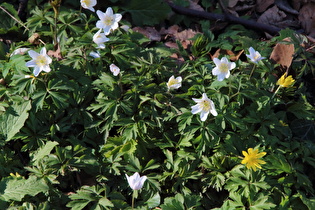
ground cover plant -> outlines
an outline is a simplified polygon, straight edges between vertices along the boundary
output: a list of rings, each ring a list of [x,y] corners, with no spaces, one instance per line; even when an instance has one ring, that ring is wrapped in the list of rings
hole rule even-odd
[[[0,46],[0,209],[180,209],[314,209],[315,160],[314,45],[308,37],[288,28],[267,40],[263,35],[238,24],[226,25],[214,33],[211,29],[215,22],[173,13],[167,2],[152,0],[145,1],[135,0],[127,1],[113,0],[104,2],[91,0],[71,1],[51,1],[29,0],[24,9],[24,16],[20,16],[17,7],[19,1],[0,4],[2,22],[0,26],[1,37],[5,37]],[[163,28],[169,40],[154,39],[147,30],[138,32],[146,26]],[[174,25],[181,26],[186,34],[193,34],[190,39],[178,37],[179,32],[171,34]],[[215,1],[199,1],[199,7],[219,9]],[[173,1],[181,7],[189,7],[190,0]],[[190,33],[192,25],[197,33]]]

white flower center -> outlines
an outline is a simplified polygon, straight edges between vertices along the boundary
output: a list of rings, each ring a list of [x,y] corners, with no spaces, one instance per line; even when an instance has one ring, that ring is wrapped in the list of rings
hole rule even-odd
[[[45,66],[47,62],[45,56],[43,55],[38,55],[35,61],[36,65],[42,67],[40,66]]]
[[[199,103],[200,107],[204,110],[202,111],[206,111],[206,112],[210,110],[211,108],[211,106],[210,101],[206,100],[204,100]]]
[[[224,73],[228,72],[229,68],[228,64],[224,63],[221,63],[219,68],[222,73]]]
[[[108,26],[111,26],[113,21],[114,21],[112,17],[108,16],[106,16],[103,21],[104,24]]]

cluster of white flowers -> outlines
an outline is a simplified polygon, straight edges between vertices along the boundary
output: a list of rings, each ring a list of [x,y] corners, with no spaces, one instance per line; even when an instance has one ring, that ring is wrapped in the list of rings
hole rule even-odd
[[[97,45],[96,49],[104,49],[105,45],[104,43],[109,41],[110,39],[106,37],[108,35],[114,30],[118,28],[118,22],[121,20],[122,16],[121,14],[114,14],[111,7],[108,7],[105,13],[99,10],[95,11],[99,19],[96,23],[96,26],[99,30],[94,34],[93,38],[93,42]],[[39,53],[36,52],[27,48],[21,48],[14,51],[11,56],[18,54],[22,54],[29,50],[28,54],[33,59],[25,64],[28,67],[34,67],[33,73],[36,78],[39,75],[41,71],[50,72],[51,70],[49,64],[53,61],[47,54],[46,48],[44,46]],[[94,6],[96,6],[97,2],[96,0],[80,0],[81,6],[86,9],[90,10],[93,12],[95,12]],[[110,70],[115,77],[120,73],[120,69],[114,64],[110,64]],[[92,51],[89,55],[94,58],[101,58],[99,51]],[[24,78],[29,78],[28,76]]]
[[[205,122],[210,112],[213,116],[217,116],[218,114],[215,108],[214,102],[210,99],[208,97],[206,93],[203,93],[201,99],[191,98],[198,104],[191,106],[192,111],[191,109],[192,114],[196,114],[200,113],[200,120]],[[236,66],[235,62],[231,62],[225,57],[220,58],[222,59],[214,58],[213,61],[216,65],[214,69],[213,67],[212,74],[217,77],[218,82],[219,81],[223,81],[225,78],[229,78],[230,74],[230,71],[236,67]],[[250,60],[252,62],[257,64],[260,60],[265,59],[265,57],[262,57],[260,53],[257,51],[255,51],[253,47],[249,47],[249,53],[251,54],[246,54],[246,55]],[[174,76],[171,76],[167,82],[167,86],[168,90],[175,89],[179,89],[177,88],[181,87],[182,78],[180,77],[175,78]]]

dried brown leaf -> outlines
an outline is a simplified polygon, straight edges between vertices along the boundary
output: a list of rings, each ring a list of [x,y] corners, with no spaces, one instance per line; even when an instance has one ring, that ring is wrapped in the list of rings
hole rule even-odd
[[[197,1],[195,0],[196,1],[190,0],[188,1],[190,2],[189,9],[192,9],[198,11],[206,11],[198,4],[198,0]]]
[[[234,61],[238,60],[241,55],[244,51],[245,50],[242,50],[236,54],[233,51],[229,50],[218,49],[213,55],[210,54],[211,59],[214,60],[212,59],[217,58],[221,55],[228,55],[230,60],[233,61]]]
[[[272,6],[274,7],[270,8],[266,11],[258,18],[257,22],[263,23],[269,25],[278,25],[279,22],[283,21],[286,16],[287,15],[283,12],[279,10],[277,6]]]
[[[32,43],[30,44],[35,44],[36,45],[40,43],[39,41],[40,35],[38,33],[34,33],[30,38],[29,36],[28,42]]]
[[[283,67],[287,69],[289,68],[291,64],[293,59],[294,49],[294,44],[292,44],[288,41],[290,41],[287,37],[286,39],[282,41],[286,41],[289,43],[277,43],[272,52],[270,56],[270,59],[275,62],[279,64]]]
[[[153,27],[147,27],[143,28],[139,27],[134,27],[132,30],[136,32],[138,32],[142,34],[148,38],[152,41],[159,41],[161,40],[161,36],[159,32]]]
[[[47,52],[47,55],[57,58],[57,60],[62,60],[63,58],[61,54],[60,46],[58,43],[55,47],[56,51],[50,50]]]
[[[266,10],[270,5],[274,4],[275,0],[257,0],[256,5],[256,11],[260,13],[266,11]]]
[[[305,33],[314,38],[315,36],[315,3],[307,3],[300,9],[298,18],[301,23],[302,28],[304,29]]]

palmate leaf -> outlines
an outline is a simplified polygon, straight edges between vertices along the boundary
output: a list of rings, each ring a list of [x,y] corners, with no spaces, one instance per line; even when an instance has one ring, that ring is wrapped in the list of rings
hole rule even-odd
[[[0,134],[4,136],[3,137],[5,141],[9,141],[13,138],[15,134],[17,134],[24,124],[29,115],[28,112],[31,108],[31,102],[26,100],[19,103],[14,103],[11,107],[7,109],[5,113],[0,115]]]
[[[164,20],[169,12],[170,12],[170,8],[163,2],[160,0],[148,0],[144,1],[138,0],[131,0],[127,5],[122,8],[126,11],[130,13],[133,20],[134,24],[139,26],[144,25],[152,25],[157,24]]]
[[[34,164],[37,164],[39,160],[40,160],[47,155],[51,154],[50,153],[57,144],[58,146],[58,142],[56,142],[48,141],[45,145],[37,150],[34,154],[32,158],[34,162]]]
[[[44,193],[48,191],[49,189],[48,185],[47,185],[43,179],[38,179],[34,176],[31,176],[27,179],[12,179],[12,177],[6,178],[0,181],[0,199],[6,201],[14,200],[15,201],[20,201],[27,195],[34,196],[42,192]]]

